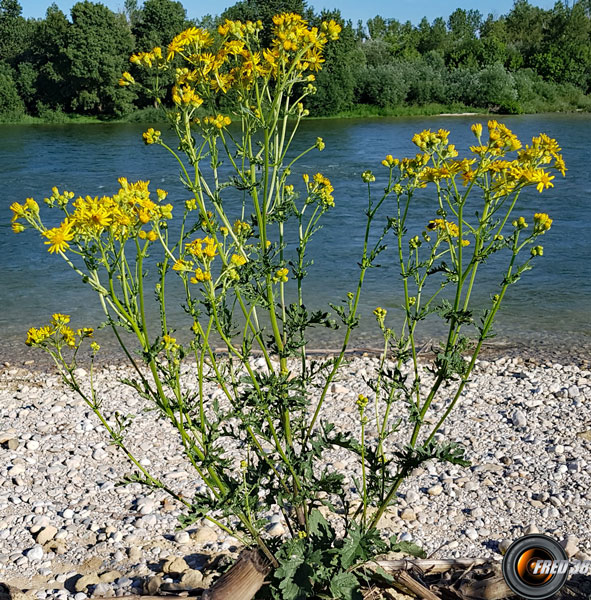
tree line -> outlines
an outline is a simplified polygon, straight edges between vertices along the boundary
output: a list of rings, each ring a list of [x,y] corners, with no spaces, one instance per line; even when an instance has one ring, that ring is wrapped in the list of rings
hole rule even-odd
[[[18,0],[0,0],[0,120],[18,120],[26,115],[57,121],[65,114],[84,115],[110,119],[149,112],[151,100],[116,84],[123,70],[134,71],[128,60],[132,53],[166,45],[180,31],[191,26],[214,28],[226,19],[261,19],[268,29],[273,15],[280,12],[297,12],[314,24],[333,18],[344,27],[340,39],[327,49],[326,62],[316,81],[318,93],[307,101],[312,115],[335,115],[352,111],[385,112],[399,107],[466,106],[504,113],[534,112],[549,110],[591,110],[591,0],[559,1],[549,10],[531,5],[527,0],[516,0],[510,12],[497,18],[492,15],[484,16],[477,10],[456,9],[447,19],[422,20],[418,25],[380,16],[355,24],[344,20],[338,9],[317,13],[303,0],[241,0],[218,16],[207,16],[199,20],[188,20],[185,8],[177,0],[145,0],[140,7],[138,0],[125,0],[125,9],[118,13],[97,2],[83,0],[73,5],[69,17],[53,3],[43,19],[24,19]]]

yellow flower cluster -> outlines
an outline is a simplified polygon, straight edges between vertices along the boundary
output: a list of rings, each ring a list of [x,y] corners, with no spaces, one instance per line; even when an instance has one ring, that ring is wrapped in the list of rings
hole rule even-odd
[[[551,228],[553,221],[546,213],[534,213],[534,232],[538,233],[543,233]]]
[[[424,152],[434,152],[439,148],[448,144],[448,138],[450,133],[448,130],[440,129],[436,132],[431,132],[431,130],[424,130],[423,132],[415,134],[412,139],[412,142],[416,145]]]
[[[42,225],[39,216],[39,207],[34,200],[28,198],[24,205],[14,203],[11,207],[13,214],[13,221],[23,217],[46,237],[49,253],[58,253],[67,251],[71,241],[83,242],[100,237],[104,232],[120,240],[138,231],[139,238],[153,240],[158,238],[154,231],[147,233],[141,230],[143,225],[149,223],[157,224],[162,220],[172,219],[172,204],[157,204],[150,199],[149,182],[139,181],[131,184],[124,178],[119,178],[120,190],[113,197],[79,197],[72,203],[73,211],[68,211],[69,200],[75,196],[71,191],[60,194],[58,188],[53,188],[51,197],[45,200],[50,206],[57,202],[66,213],[66,217],[58,227],[47,229]],[[157,190],[159,202],[165,199],[166,192]]]
[[[231,124],[231,119],[227,116],[219,114],[216,116],[207,116],[200,120],[206,126],[213,126],[218,129],[222,130],[221,129]]]
[[[140,52],[135,54],[130,57],[130,63],[147,68],[152,68],[154,64],[161,69],[166,67],[166,63],[163,59],[162,49],[159,47],[155,47],[152,51],[146,52]],[[119,82],[121,86],[135,83],[135,80],[130,82],[129,78],[126,78],[124,72],[122,79],[124,79],[124,83]]]
[[[363,412],[369,401],[368,397],[362,394],[359,394],[357,400],[356,399],[356,404],[360,412]]]
[[[307,173],[302,176],[307,188],[308,194],[312,197],[316,197],[324,207],[334,207],[334,197],[331,193],[335,190],[329,179],[320,173],[316,173],[313,177],[311,186],[310,183],[310,178]]]
[[[153,128],[149,128],[144,134],[143,132],[143,138],[146,145],[150,145],[156,143],[160,140],[161,132]]]
[[[452,237],[459,237],[459,230],[458,225],[452,222],[441,219],[430,220],[427,226],[427,230],[434,230],[440,235],[444,235]],[[462,240],[462,245],[466,246],[470,244],[469,240]]]
[[[522,216],[512,221],[512,226],[516,228],[517,229],[524,229],[528,227],[528,224],[523,216]]]
[[[276,283],[280,282],[285,283],[288,281],[288,277],[289,271],[287,268],[281,268],[276,271],[275,275],[272,279],[272,281]]]
[[[39,328],[31,327],[27,333],[26,345],[31,346],[38,346],[50,341],[58,347],[65,345],[72,347],[76,347],[76,336],[80,341],[85,338],[92,337],[94,329],[86,327],[78,329],[74,332],[68,325],[71,316],[59,313],[54,313],[50,324]],[[97,350],[99,345],[95,345]]]
[[[487,176],[494,199],[507,196],[528,185],[535,185],[536,189],[541,192],[552,187],[555,176],[548,172],[545,166],[550,165],[564,176],[566,169],[563,157],[559,153],[561,149],[555,140],[543,134],[533,138],[532,143],[524,148],[517,136],[506,126],[491,119],[487,124],[489,139],[485,144],[482,138],[483,127],[480,123],[472,124],[471,129],[480,144],[469,148],[478,158],[456,159],[458,154],[453,144],[449,144],[449,131],[441,129],[435,132],[426,130],[413,136],[412,141],[424,152],[413,158],[396,159],[391,155],[387,155],[380,163],[391,171],[397,168],[401,179],[393,185],[392,190],[399,194],[407,189],[399,184],[406,178],[411,187],[424,187],[430,182],[438,183],[443,180],[453,180],[459,173],[465,186],[476,184],[481,187],[489,184],[484,182]],[[517,158],[513,160],[504,159],[506,153],[517,150]]]
[[[29,221],[37,218],[39,214],[39,207],[36,201],[32,198],[27,198],[24,204],[20,204],[15,202],[9,207],[13,214],[12,219],[12,228],[13,232],[18,233],[24,231],[25,227],[17,220],[23,218]]]
[[[232,228],[234,233],[239,237],[248,237],[251,231],[251,226],[247,223],[238,219],[234,223]]]
[[[218,254],[218,244],[214,238],[207,236],[208,237],[196,239],[185,245],[186,252],[192,256],[201,263],[200,267],[196,268],[194,275],[190,278],[190,282],[195,284],[201,282],[211,280],[211,264]],[[193,261],[183,261],[183,268],[178,270],[189,270],[193,268]]]
[[[328,41],[337,39],[342,27],[333,20],[322,23],[320,28],[309,26],[302,16],[292,13],[285,13],[274,16],[272,30],[273,38],[269,48],[260,48],[259,34],[262,30],[262,21],[246,22],[227,20],[217,28],[220,38],[216,41],[210,32],[205,29],[192,27],[175,36],[166,49],[165,58],[162,49],[158,47],[149,52],[141,52],[131,56],[130,61],[134,64],[146,68],[173,69],[172,61],[179,56],[185,61],[183,66],[175,69],[175,82],[172,93],[173,100],[177,106],[196,108],[212,93],[226,93],[234,88],[241,94],[253,88],[256,79],[285,78],[291,82],[314,80],[313,72],[319,71],[324,63],[323,50]],[[135,79],[126,71],[119,80],[121,86],[135,85]],[[313,92],[311,87],[306,93]]]

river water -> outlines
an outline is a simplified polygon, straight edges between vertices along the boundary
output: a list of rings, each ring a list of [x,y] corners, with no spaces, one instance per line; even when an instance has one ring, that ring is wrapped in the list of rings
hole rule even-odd
[[[119,176],[152,181],[151,189],[164,188],[179,215],[187,195],[179,181],[178,167],[162,148],[142,145],[141,134],[145,126],[130,124],[0,126],[0,275],[0,357],[33,356],[23,343],[27,329],[47,322],[53,312],[71,313],[73,327],[99,324],[103,318],[98,299],[58,257],[48,254],[41,238],[31,230],[16,236],[11,232],[9,204],[34,197],[47,215],[51,211],[41,202],[53,185],[84,195],[98,196],[115,193]],[[525,142],[542,131],[559,140],[568,169],[566,178],[557,175],[554,188],[539,195],[534,189],[523,194],[516,214],[530,217],[536,211],[548,212],[555,222],[543,239],[544,256],[509,292],[496,321],[497,342],[537,348],[566,347],[577,353],[588,353],[591,346],[591,179],[589,167],[591,163],[591,115],[555,115],[506,116],[501,119]],[[455,117],[318,120],[304,122],[293,148],[295,154],[314,142],[317,136],[323,137],[327,148],[321,153],[315,151],[303,158],[291,177],[298,188],[302,173],[322,172],[333,182],[336,207],[325,216],[322,227],[310,247],[308,307],[328,309],[328,302],[338,302],[355,287],[363,232],[366,189],[359,176],[368,167],[378,175],[377,191],[384,171],[379,163],[385,155],[412,156],[417,151],[411,140],[413,134],[426,128],[450,128],[452,141],[462,153],[474,141],[469,124],[486,119],[459,116]],[[369,271],[361,304],[362,326],[353,334],[352,347],[378,347],[379,337],[371,312],[377,305],[387,308],[395,325],[402,297],[393,252],[381,255],[381,268]],[[417,196],[409,226],[419,233],[436,212],[433,193]],[[499,286],[498,264],[493,260],[482,269],[481,286],[474,297],[478,309]],[[180,294],[172,285],[171,317],[182,338],[189,324],[183,317]],[[336,347],[343,334],[325,329],[313,333],[314,345],[324,348]],[[419,337],[425,341],[436,339],[443,331],[436,321],[429,321]],[[230,198],[229,209],[238,211],[238,204]],[[108,346],[110,338],[102,336],[101,341]],[[149,318],[157,319],[154,308]]]

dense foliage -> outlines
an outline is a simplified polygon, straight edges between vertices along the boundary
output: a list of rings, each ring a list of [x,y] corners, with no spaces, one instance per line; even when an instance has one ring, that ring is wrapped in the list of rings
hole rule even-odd
[[[267,27],[273,14],[283,11],[298,12],[313,25],[332,18],[343,27],[341,38],[327,52],[325,65],[317,80],[318,93],[307,101],[312,115],[332,115],[352,111],[378,114],[413,107],[426,112],[442,107],[458,108],[467,106],[500,113],[585,109],[591,108],[591,0],[559,1],[549,11],[532,5],[526,0],[516,0],[511,12],[498,18],[472,10],[456,9],[448,19],[422,20],[417,26],[379,15],[357,25],[344,21],[338,9],[315,14],[304,0],[241,0],[218,16],[208,16],[196,23],[188,20],[184,6],[178,0],[145,0],[141,7],[136,0],[125,0],[123,13],[114,13],[102,4],[84,0],[74,5],[68,18],[54,3],[48,8],[44,19],[24,19],[18,0],[0,0],[0,120],[17,120],[27,114],[50,120],[62,120],[64,113],[112,118],[138,113],[137,109],[149,107],[153,100],[116,84],[122,71],[135,72],[127,60],[131,52],[149,51],[156,46],[165,46],[181,30],[194,24],[213,29],[225,19],[260,19]]]

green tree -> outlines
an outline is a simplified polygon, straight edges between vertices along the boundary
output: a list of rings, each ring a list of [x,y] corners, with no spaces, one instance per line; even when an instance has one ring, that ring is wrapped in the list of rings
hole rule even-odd
[[[79,112],[109,116],[118,116],[128,111],[131,106],[132,95],[127,89],[116,86],[121,73],[128,68],[128,58],[133,50],[133,38],[123,15],[117,15],[103,5],[85,0],[74,5],[71,12],[72,24],[68,30],[66,54],[70,63],[70,72],[74,86],[74,94],[71,101],[72,109]]]
[[[316,80],[317,92],[307,100],[307,105],[313,114],[324,115],[337,113],[351,108],[353,103],[355,83],[354,71],[361,56],[356,39],[356,35],[351,21],[344,21],[339,10],[324,10],[310,21],[312,25],[320,26],[321,21],[335,20],[342,28],[339,39],[327,45],[324,50],[325,62],[321,71],[317,73]]]
[[[36,92],[33,98],[25,94],[24,98],[31,112],[37,112],[41,109],[60,110],[69,109],[74,92],[74,87],[70,73],[70,61],[67,55],[66,47],[71,24],[64,13],[60,10],[56,4],[52,4],[47,10],[45,18],[37,22],[31,45],[31,63],[36,73],[36,80],[26,84],[29,89],[35,88]]]
[[[9,64],[15,65],[17,58],[22,54],[27,41],[27,21],[21,16],[22,8],[17,0],[0,0],[0,59]]]
[[[12,69],[5,63],[0,62],[0,118],[8,120],[18,120],[24,113],[24,105],[18,93],[17,87],[14,79]]]
[[[148,51],[157,46],[165,46],[169,44],[173,37],[185,29],[187,25],[186,11],[181,2],[173,0],[146,0],[142,8],[135,17],[136,21],[132,28],[136,41],[135,48],[140,51]]]

